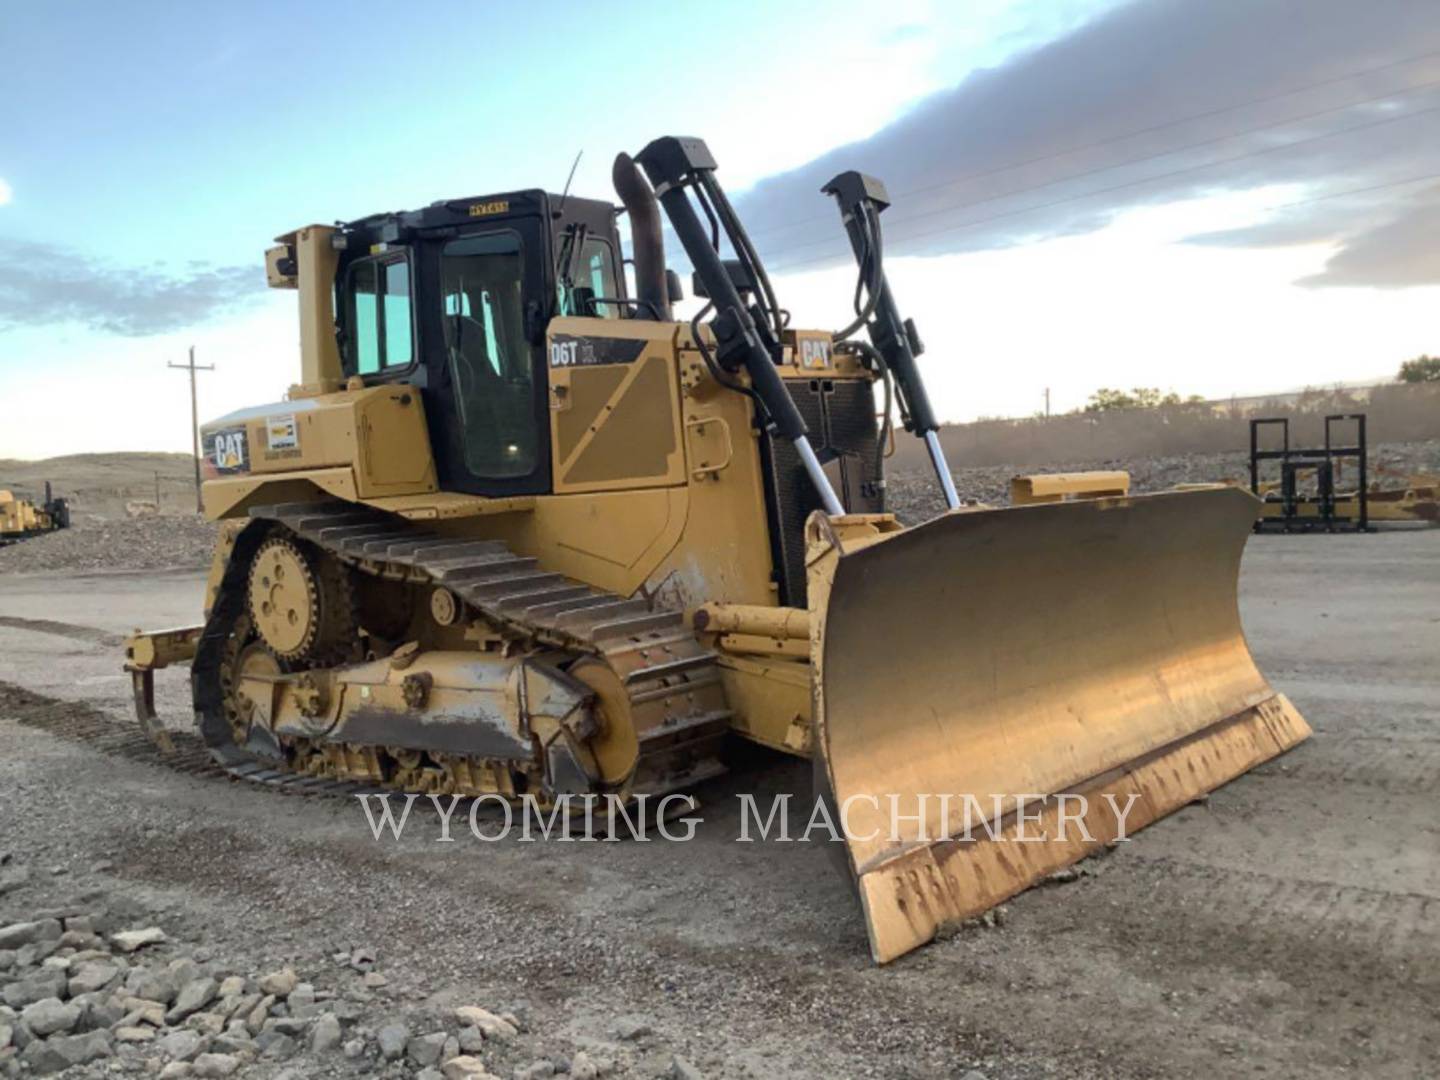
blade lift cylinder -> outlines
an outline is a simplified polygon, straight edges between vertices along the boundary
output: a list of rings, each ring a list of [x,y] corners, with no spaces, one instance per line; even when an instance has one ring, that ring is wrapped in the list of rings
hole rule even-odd
[[[902,319],[884,272],[879,242],[879,214],[890,204],[886,190],[880,180],[852,170],[839,174],[820,190],[835,197],[862,275],[872,268],[872,279],[865,285],[871,292],[868,316],[859,320],[866,326],[877,354],[894,377],[906,407],[906,428],[922,437],[949,509],[959,508],[960,501],[938,437],[939,425],[915,360],[923,350],[912,321]]]

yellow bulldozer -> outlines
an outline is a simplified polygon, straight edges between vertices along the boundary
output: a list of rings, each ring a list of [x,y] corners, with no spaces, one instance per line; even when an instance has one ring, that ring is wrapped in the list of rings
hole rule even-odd
[[[36,535],[68,527],[71,522],[67,500],[53,496],[50,482],[46,481],[44,500],[38,505],[30,500],[15,495],[12,491],[0,489],[0,547]]]
[[[632,801],[689,790],[724,771],[724,741],[735,735],[814,762],[816,800],[839,820],[876,961],[885,962],[1292,746],[1310,729],[1255,667],[1236,610],[1238,565],[1260,503],[1236,488],[1038,500],[998,509],[961,502],[915,360],[922,343],[886,283],[879,221],[889,199],[878,180],[850,171],[828,184],[858,263],[855,320],[839,331],[793,328],[700,140],[667,136],[613,163],[618,204],[524,189],[286,233],[266,255],[269,284],[298,291],[303,380],[281,401],[238,411],[203,426],[205,512],[220,525],[202,625],[137,635],[126,644],[141,721],[163,742],[153,703],[153,670],[189,659],[197,728],[217,760],[237,774],[362,783],[399,791],[541,800],[600,793]],[[893,411],[926,445],[947,512],[906,528],[885,507],[884,444]],[[676,320],[680,278],[665,266],[661,208],[692,266],[700,311]],[[635,285],[628,286],[617,220],[628,217]]]

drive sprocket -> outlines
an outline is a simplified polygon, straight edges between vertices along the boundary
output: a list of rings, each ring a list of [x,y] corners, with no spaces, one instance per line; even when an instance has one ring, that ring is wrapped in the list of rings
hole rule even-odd
[[[304,541],[286,536],[272,536],[261,544],[250,566],[247,603],[251,624],[276,658],[292,666],[326,666],[346,659],[354,652],[359,633],[354,596],[347,567],[325,552]]]

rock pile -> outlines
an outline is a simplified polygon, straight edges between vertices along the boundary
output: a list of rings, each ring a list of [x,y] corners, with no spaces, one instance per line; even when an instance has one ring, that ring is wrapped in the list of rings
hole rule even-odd
[[[1243,480],[1248,486],[1248,454],[1242,452],[1144,456],[1102,460],[1084,460],[1038,465],[965,466],[963,453],[949,455],[958,494],[963,498],[997,506],[1009,505],[1009,481],[1018,474],[1123,470],[1131,474],[1131,491],[1138,494],[1165,490],[1178,484]],[[892,468],[887,490],[888,504],[905,522],[917,523],[933,517],[945,508],[929,465],[910,460]],[[1370,452],[1370,480],[1388,484],[1395,477],[1440,471],[1440,439],[1420,442],[1371,445]]]
[[[100,904],[75,904],[39,911],[0,930],[0,1077],[134,1073],[166,1078],[357,1076],[413,1077],[417,1080],[541,1080],[548,1077],[590,1080],[629,1073],[631,1046],[652,1034],[648,1022],[630,1017],[616,1028],[617,1044],[598,1044],[566,1054],[538,1054],[523,1008],[494,1010],[470,1004],[440,1008],[429,1002],[407,1008],[393,998],[372,949],[358,948],[331,957],[340,974],[329,988],[320,988],[289,966],[254,975],[234,972],[213,961],[205,949],[184,950],[159,927],[122,924]],[[701,1074],[677,1055],[665,1075],[694,1080]]]
[[[57,571],[197,569],[208,566],[215,542],[216,525],[195,515],[171,515],[122,520],[77,518],[71,527],[0,548],[0,572],[32,573]]]
[[[253,1075],[278,1075],[282,1062],[338,1054],[352,1061],[417,1068],[424,1078],[491,1077],[482,1055],[488,1043],[516,1039],[524,1025],[517,1016],[469,1005],[455,1010],[452,1024],[439,1030],[413,1032],[410,1023],[391,1022],[374,1031],[363,1023],[373,991],[386,985],[385,976],[372,970],[374,953],[363,949],[343,958],[354,975],[349,993],[318,989],[288,967],[257,976],[231,973],[171,948],[167,935],[158,927],[114,927],[106,911],[60,908],[0,928],[0,1073],[10,1076],[52,1074],[117,1056],[127,1066],[164,1077],[228,1077],[249,1069]],[[584,1068],[572,1064],[570,1076],[599,1075]]]

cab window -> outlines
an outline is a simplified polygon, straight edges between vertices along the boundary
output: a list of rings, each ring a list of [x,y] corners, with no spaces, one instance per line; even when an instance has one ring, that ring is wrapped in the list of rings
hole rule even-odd
[[[568,288],[563,281],[557,284],[558,313],[562,315],[592,315],[604,318],[618,318],[617,305],[601,303],[595,305],[593,312],[581,311],[574,295],[576,288],[588,289],[594,298],[617,298],[619,294],[617,290],[614,254],[607,240],[589,235],[583,243],[580,258],[576,261],[573,285]]]
[[[381,259],[366,259],[353,264],[349,272],[346,309],[348,330],[345,341],[344,366],[347,373],[365,375],[409,366],[414,358],[412,309],[409,264],[403,254]]]
[[[461,424],[464,459],[467,470],[477,477],[501,479],[527,476],[536,469],[539,455],[539,434],[535,413],[535,352],[524,335],[523,268],[519,235],[504,231],[463,237],[446,243],[441,252],[441,309],[448,363],[455,388],[454,400]]]

